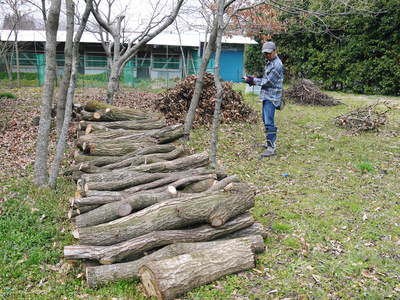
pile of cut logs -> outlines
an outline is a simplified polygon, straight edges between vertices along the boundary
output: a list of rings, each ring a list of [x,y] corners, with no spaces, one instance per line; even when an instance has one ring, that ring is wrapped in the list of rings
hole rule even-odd
[[[254,206],[254,188],[238,180],[237,176],[228,176],[220,170],[208,168],[209,158],[206,152],[189,155],[181,146],[173,142],[183,135],[182,125],[168,125],[158,114],[147,114],[131,109],[109,106],[96,102],[88,102],[80,113],[79,134],[75,156],[76,164],[66,172],[76,177],[78,190],[71,202],[70,216],[76,227],[73,236],[79,240],[79,244],[64,247],[65,260],[94,260],[98,265],[86,267],[86,281],[91,287],[122,279],[141,279],[146,294],[161,299],[173,299],[193,288],[217,279],[222,276],[255,267],[255,254],[264,251],[264,231],[261,224],[255,222],[248,210]]]

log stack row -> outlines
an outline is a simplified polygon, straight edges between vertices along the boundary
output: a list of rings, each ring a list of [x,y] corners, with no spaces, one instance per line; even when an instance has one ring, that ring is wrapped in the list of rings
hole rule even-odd
[[[183,135],[182,125],[167,125],[158,114],[145,114],[136,110],[105,105],[97,102],[88,102],[82,111],[75,155],[76,164],[66,171],[77,179],[77,193],[71,200],[71,208],[69,215],[76,227],[72,234],[80,243],[64,247],[64,255],[67,260],[84,260],[95,261],[98,265],[85,268],[88,285],[92,287],[122,279],[141,279],[147,295],[163,299],[171,299],[195,287],[212,281],[222,276],[254,267],[255,254],[264,251],[263,235],[264,231],[261,225],[255,222],[248,210],[254,206],[254,188],[238,180],[237,176],[228,176],[222,171],[209,168],[209,158],[206,152],[190,154],[175,141]]]

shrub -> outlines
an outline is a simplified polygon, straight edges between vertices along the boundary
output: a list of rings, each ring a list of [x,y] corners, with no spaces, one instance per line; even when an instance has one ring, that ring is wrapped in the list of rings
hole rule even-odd
[[[16,99],[16,96],[14,94],[7,92],[3,92],[5,93],[0,93],[0,100],[1,98],[12,99]]]

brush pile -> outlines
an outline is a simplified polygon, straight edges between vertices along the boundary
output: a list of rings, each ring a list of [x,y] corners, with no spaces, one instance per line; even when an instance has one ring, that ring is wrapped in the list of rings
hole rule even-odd
[[[387,113],[391,108],[388,103],[384,102],[383,103],[377,102],[377,103],[370,105],[358,108],[354,110],[336,117],[335,120],[335,124],[340,127],[341,127],[357,132],[363,131],[376,130],[387,122]],[[384,106],[383,110],[378,108],[381,104]]]
[[[299,79],[294,83],[292,87],[285,92],[285,98],[295,103],[302,104],[320,106],[333,106],[341,104],[341,102],[334,98],[320,91],[320,90],[311,80],[305,79]]]
[[[77,147],[74,157],[76,162],[67,172],[77,180],[77,192],[71,200],[71,208],[69,215],[76,227],[73,236],[79,241],[79,245],[72,245],[64,247],[64,257],[68,260],[90,260],[98,265],[85,268],[87,284],[92,287],[123,279],[141,279],[146,295],[161,299],[173,299],[200,285],[208,283],[225,275],[255,268],[255,254],[264,251],[263,237],[265,233],[261,224],[256,223],[248,210],[254,206],[255,188],[244,182],[240,182],[237,176],[228,176],[221,170],[208,168],[209,162],[208,152],[190,154],[174,142],[183,135],[183,125],[168,125],[159,113],[144,113],[136,109],[121,108],[92,101],[87,103],[80,112]]]
[[[196,76],[192,74],[176,84],[176,86],[162,93],[158,101],[157,107],[159,111],[163,113],[168,123],[183,123],[187,112],[194,92]],[[224,82],[223,87],[224,91],[220,117],[221,123],[230,123],[234,121],[244,121],[257,122],[257,117],[254,111],[247,105],[243,101],[242,95],[238,92],[233,90],[231,82]],[[207,72],[204,77],[204,85],[196,112],[194,123],[194,127],[201,125],[208,125],[212,123],[213,114],[215,105],[215,99],[216,91],[213,74]]]

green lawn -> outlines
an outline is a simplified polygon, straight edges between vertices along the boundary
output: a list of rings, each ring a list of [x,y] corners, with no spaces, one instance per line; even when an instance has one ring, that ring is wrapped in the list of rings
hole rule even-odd
[[[331,93],[346,104],[335,107],[316,107],[288,104],[283,111],[277,113],[277,125],[279,129],[277,156],[261,160],[257,159],[263,150],[257,146],[263,141],[262,124],[238,123],[221,127],[218,159],[230,174],[237,174],[245,181],[253,184],[258,192],[253,214],[268,229],[269,235],[266,241],[266,253],[258,256],[256,269],[227,277],[188,293],[184,299],[379,299],[400,297],[400,114],[398,110],[391,111],[389,121],[379,132],[371,132],[355,135],[334,125],[334,117],[366,103],[372,103],[381,97]],[[137,282],[122,282],[91,290],[84,285],[83,266],[66,264],[62,261],[62,246],[73,243],[66,214],[68,199],[75,188],[72,182],[62,180],[56,192],[31,187],[30,178],[10,179],[1,183],[0,208],[0,298],[11,299],[143,299]],[[209,133],[208,129],[197,129],[192,135],[190,146],[198,152],[208,148]],[[245,98],[257,111],[261,107],[256,97],[250,96]],[[400,104],[400,98],[388,98],[395,103]]]

